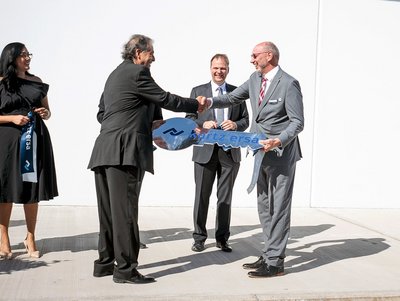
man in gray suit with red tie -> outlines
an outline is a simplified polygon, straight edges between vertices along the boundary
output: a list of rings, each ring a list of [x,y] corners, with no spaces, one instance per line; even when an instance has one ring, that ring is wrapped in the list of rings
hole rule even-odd
[[[257,195],[258,211],[263,233],[264,247],[258,260],[254,262],[244,264],[242,268],[254,270],[248,273],[248,277],[270,277],[283,275],[285,252],[289,235],[292,194],[294,183],[296,162],[302,158],[298,135],[304,128],[303,100],[299,82],[294,78],[282,70],[278,64],[279,60],[279,49],[271,42],[262,42],[254,47],[250,62],[255,66],[256,70],[246,82],[232,92],[209,100],[212,108],[226,107],[233,104],[238,104],[250,98],[253,113],[252,118],[251,132],[264,133],[268,139],[259,142],[263,145],[263,151],[256,155],[255,160],[260,160],[260,166],[254,170],[257,182]],[[282,155],[273,150],[278,147],[284,150]]]
[[[198,252],[205,250],[205,242],[208,236],[206,226],[210,196],[212,191],[215,176],[217,176],[217,201],[215,231],[216,246],[225,252],[231,252],[232,249],[228,242],[230,235],[230,225],[232,194],[234,183],[240,166],[241,154],[240,148],[229,148],[218,146],[217,144],[211,145],[206,144],[203,146],[194,146],[192,160],[194,161],[195,181],[196,186],[193,216],[194,220],[194,231],[193,235],[194,241],[192,248],[193,251]],[[187,118],[194,120],[200,128],[209,129],[217,128],[227,131],[243,131],[247,129],[249,125],[249,117],[246,105],[244,102],[227,109],[209,110],[199,114],[187,114]],[[217,54],[212,57],[210,64],[210,69],[212,78],[211,82],[196,87],[192,89],[190,97],[195,98],[200,95],[211,97],[233,91],[236,87],[226,83],[225,80],[229,72],[229,58],[224,54]]]

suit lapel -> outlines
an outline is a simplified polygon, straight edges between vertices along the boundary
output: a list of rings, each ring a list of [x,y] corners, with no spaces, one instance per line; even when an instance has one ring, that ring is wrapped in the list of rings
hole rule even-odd
[[[211,82],[209,82],[206,87],[204,95],[207,97],[213,97],[213,93],[212,89]],[[214,111],[214,109],[210,110],[206,110],[206,112],[210,112],[209,113],[210,118],[205,120],[215,120]]]
[[[231,120],[232,118],[232,114],[233,106],[229,106],[228,109],[228,119]],[[228,93],[234,90],[234,88],[233,87],[226,83],[226,92]]]

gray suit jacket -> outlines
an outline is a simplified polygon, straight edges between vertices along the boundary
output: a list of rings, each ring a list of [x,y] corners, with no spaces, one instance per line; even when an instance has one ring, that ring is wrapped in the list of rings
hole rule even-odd
[[[249,124],[249,115],[247,109],[246,102],[241,103],[233,106],[228,109],[228,119],[236,122],[237,126],[237,131],[244,131],[248,128]],[[193,146],[193,154],[192,161],[203,164],[209,162],[213,153],[214,145],[206,145],[202,146]],[[205,121],[215,120],[214,111],[212,110],[207,110],[202,113],[198,114],[187,114],[186,117],[193,120],[201,127]],[[196,98],[197,96],[201,96],[212,97],[213,93],[212,92],[211,82],[193,88],[190,95],[190,98]],[[241,153],[240,148],[231,148],[231,155],[234,162],[241,162]],[[226,83],[226,89],[228,93],[236,89],[236,86],[230,85]]]
[[[233,104],[238,104],[243,102],[249,97],[253,114],[250,132],[254,132],[265,133],[268,138],[279,138],[284,148],[282,156],[278,157],[274,151],[266,152],[267,162],[268,165],[284,165],[291,164],[301,159],[302,155],[298,138],[298,134],[303,130],[304,124],[304,119],[302,95],[299,82],[281,69],[280,69],[275,76],[264,96],[263,102],[258,107],[258,100],[261,83],[261,74],[255,71],[246,82],[230,93],[214,98],[212,107],[226,107]]]

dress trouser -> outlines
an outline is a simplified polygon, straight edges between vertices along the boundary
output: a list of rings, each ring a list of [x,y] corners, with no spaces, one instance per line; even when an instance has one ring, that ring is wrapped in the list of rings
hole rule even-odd
[[[289,236],[291,211],[291,206],[296,164],[281,166],[268,166],[262,165],[260,171],[257,183],[257,191],[258,213],[263,233],[264,243],[264,247],[262,250],[262,254],[268,265],[283,267],[284,265],[285,252]]]
[[[233,161],[229,151],[224,151],[221,147],[215,146],[213,154],[209,162],[202,164],[195,162],[194,167],[196,188],[194,209],[193,213],[194,225],[194,230],[193,237],[195,241],[205,241],[207,237],[206,223],[208,214],[209,201],[215,178],[217,174],[217,206],[215,230],[215,237],[216,241],[225,242],[229,239],[230,233],[231,204],[232,200],[232,193],[235,180],[241,163]]]
[[[99,221],[100,226],[98,247],[99,259],[95,261],[94,271],[98,273],[113,271],[113,276],[122,279],[128,279],[132,277],[137,273],[136,268],[138,264],[139,244],[139,231],[137,219],[138,215],[138,202],[143,174],[139,169],[133,166],[105,166],[96,168],[95,173],[95,180],[97,196]]]

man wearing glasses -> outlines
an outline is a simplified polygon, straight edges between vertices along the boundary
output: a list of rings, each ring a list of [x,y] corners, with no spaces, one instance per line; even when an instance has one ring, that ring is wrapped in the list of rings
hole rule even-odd
[[[257,198],[259,217],[263,231],[264,247],[258,260],[252,263],[247,263],[242,266],[246,269],[253,269],[247,275],[252,278],[280,276],[284,274],[284,264],[285,252],[289,234],[292,195],[295,175],[296,162],[302,158],[298,135],[304,128],[303,100],[299,82],[294,78],[282,70],[278,64],[279,60],[279,49],[271,42],[262,42],[254,47],[250,62],[255,66],[256,70],[245,83],[230,93],[208,99],[208,106],[214,108],[225,107],[243,102],[249,97],[253,113],[250,132],[261,133],[266,135],[268,139],[260,141],[264,148],[255,155],[255,166],[253,178],[249,191],[253,185],[257,184]],[[272,150],[277,148],[283,149],[283,154]]]

